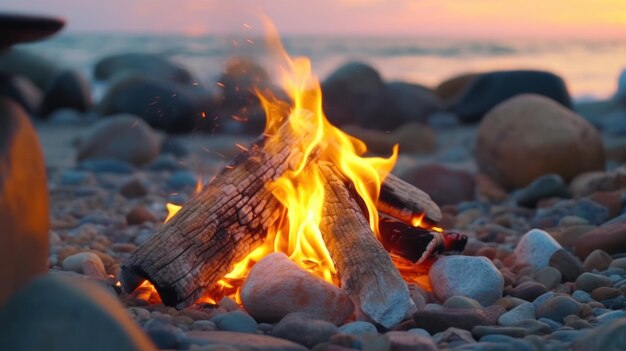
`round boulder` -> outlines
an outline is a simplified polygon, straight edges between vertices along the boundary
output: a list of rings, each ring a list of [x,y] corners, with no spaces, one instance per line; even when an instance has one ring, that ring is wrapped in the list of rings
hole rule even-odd
[[[382,129],[389,130],[395,129],[406,123],[414,122],[427,123],[430,115],[442,109],[442,104],[438,97],[431,91],[420,85],[403,82],[392,82],[386,84],[386,100],[384,104],[385,108],[383,109],[385,118],[380,119],[378,127]]]
[[[137,165],[145,164],[156,158],[159,154],[160,142],[159,138],[156,134],[143,120],[131,115],[117,115],[98,122],[94,127],[89,134],[84,137],[78,147],[78,153],[77,158],[79,162],[86,159],[115,159],[125,161]]]
[[[51,81],[44,94],[43,100],[41,104],[39,114],[45,117],[58,109],[67,108],[82,112],[87,111],[91,106],[91,97],[89,85],[83,76],[75,71],[68,70],[63,72]]]
[[[365,128],[384,128],[387,122],[379,117],[384,105],[386,91],[386,87],[377,71],[368,65],[360,62],[351,62],[340,67],[325,80],[322,85],[324,110],[330,121],[335,125],[356,124]]]
[[[449,106],[452,105],[480,74],[478,73],[466,73],[456,76],[452,77],[442,82],[434,89],[434,93],[440,98],[445,106]]]
[[[465,201],[471,201],[475,199],[475,181],[472,175],[464,171],[451,169],[441,165],[432,163],[432,164],[419,165],[402,173],[401,178],[421,189],[424,189],[437,204],[441,206],[449,204],[455,204]]]
[[[482,74],[475,78],[471,82],[450,108],[458,117],[461,122],[478,122],[489,111],[497,105],[515,96],[523,94],[537,94],[550,99],[566,107],[571,107],[571,100],[564,81],[558,76],[552,73],[540,71],[501,71]]]
[[[604,168],[605,158],[602,140],[596,129],[584,119],[553,101],[542,96],[528,94],[518,96],[504,102],[496,107],[487,114],[479,127],[474,154],[476,160],[481,171],[495,179],[503,186],[510,189],[524,187],[540,176],[551,173],[559,175],[567,182],[579,174]]]
[[[94,69],[94,75],[96,79],[103,80],[108,80],[121,74],[138,74],[153,77],[157,77],[182,83],[191,83],[192,79],[191,75],[186,69],[171,61],[162,55],[147,53],[126,53],[124,54],[118,54],[106,57],[97,62]]]
[[[58,32],[65,24],[64,20],[56,18],[27,15],[7,14],[0,14],[0,50],[17,43],[29,42],[45,38]]]
[[[201,88],[190,85],[178,84],[165,80],[137,75],[125,75],[114,80],[98,107],[98,112],[104,116],[122,113],[129,113],[141,117],[153,127],[174,133],[188,132],[204,123],[211,124],[212,118],[202,118],[210,115],[208,96]]]

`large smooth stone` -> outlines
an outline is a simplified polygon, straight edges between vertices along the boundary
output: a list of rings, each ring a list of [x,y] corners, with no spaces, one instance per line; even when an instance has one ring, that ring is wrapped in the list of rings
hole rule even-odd
[[[271,80],[270,76],[264,68],[254,61],[248,58],[236,57],[229,60],[226,65],[224,72],[218,79],[219,86],[217,99],[221,107],[248,107],[259,104],[259,100],[253,90],[256,89],[263,91],[271,86]]]
[[[77,160],[80,161],[88,159],[115,159],[128,162],[134,165],[141,165],[146,164],[158,157],[160,149],[160,139],[148,124],[141,119],[131,115],[119,115],[105,119],[100,120],[81,141],[78,147]]]
[[[481,75],[480,73],[467,73],[449,78],[440,83],[434,90],[434,92],[443,102],[446,107],[453,105],[471,85],[475,79]]]
[[[125,53],[112,55],[101,59],[97,62],[94,68],[94,75],[96,79],[103,80],[108,80],[116,76],[124,74],[139,74],[152,77],[156,77],[177,82],[186,83],[191,83],[192,77],[190,73],[184,68],[168,59],[168,58],[162,55],[147,53]]]
[[[538,318],[547,318],[559,322],[563,322],[563,319],[569,315],[576,315],[580,312],[581,306],[578,302],[568,296],[557,296],[547,301],[537,308],[536,314]]]
[[[543,230],[537,229],[532,229],[523,236],[514,250],[518,263],[528,264],[538,270],[547,267],[550,261],[550,257],[558,250],[562,249],[561,245],[551,236]]]
[[[426,124],[430,115],[442,109],[442,104],[438,97],[431,91],[419,85],[403,82],[391,82],[385,84],[386,94],[385,109],[384,107],[385,118],[380,119],[379,129],[390,130],[396,129],[406,123],[415,122]]]
[[[585,259],[589,254],[595,250],[602,250],[609,254],[621,253],[626,251],[626,222],[616,222],[618,223],[608,224],[589,231],[581,236],[574,244],[574,253],[582,259]]]
[[[549,98],[565,107],[571,107],[571,100],[564,81],[558,76],[549,72],[535,71],[502,71],[482,74],[475,78],[458,99],[451,107],[451,111],[457,114],[460,120],[466,122],[477,122],[494,107],[504,101],[518,95],[525,94],[536,94]]]
[[[29,15],[5,14],[0,14],[0,49],[19,43],[29,42],[39,40],[52,35],[62,29],[65,24],[64,20],[57,18],[45,17]]]
[[[29,79],[33,83],[41,90],[45,90],[51,82],[62,70],[58,64],[53,61],[20,48],[12,48],[10,51],[0,53],[0,73],[12,75],[22,76]]]
[[[188,132],[195,128],[200,128],[207,124],[213,124],[212,118],[203,118],[202,114],[210,116],[210,103],[208,97],[200,86],[177,84],[167,80],[139,75],[124,75],[113,80],[110,87],[96,109],[101,115],[106,116],[124,113],[132,114],[140,117],[153,127],[174,133]]]
[[[440,206],[451,204],[455,204],[465,201],[471,201],[475,199],[475,181],[473,176],[465,171],[452,169],[439,164],[432,163],[428,164],[420,165],[406,170],[399,176],[404,180],[413,185],[428,192],[433,201]]]
[[[7,98],[0,98],[0,243],[0,283],[0,307],[12,293],[23,286],[34,277],[46,272],[48,265],[49,229],[49,206],[46,171],[44,160],[38,138],[29,118],[21,107]]]
[[[354,311],[354,306],[351,300],[342,290],[302,269],[294,263],[283,253],[273,253],[265,257],[254,265],[247,278],[241,290],[241,298],[244,308],[256,319],[260,321],[277,322],[291,312],[302,312],[315,319],[327,320],[337,324],[344,322]]]
[[[187,333],[190,345],[201,345],[196,350],[200,351],[205,350],[216,350],[260,351],[305,351],[309,349],[293,342],[283,339],[265,335],[219,331],[191,331]]]
[[[620,318],[592,329],[590,332],[579,339],[572,344],[572,350],[577,351],[600,350],[622,350],[626,349],[626,318]]]
[[[511,327],[515,326],[522,321],[535,318],[535,308],[533,304],[529,302],[526,302],[519,305],[507,312],[501,315],[498,319],[498,324],[505,327]]]
[[[501,103],[487,114],[479,127],[474,154],[480,170],[493,178],[505,187],[510,189],[524,187],[540,176],[552,173],[560,175],[565,181],[569,181],[579,174],[604,168],[605,158],[602,140],[596,129],[584,119],[550,99],[541,96],[528,94],[518,96]]]
[[[472,298],[479,302],[484,306],[489,306],[502,297],[504,285],[504,280],[501,273],[493,264],[490,260],[484,257],[478,257],[460,256],[445,256],[441,257],[434,263],[429,272],[429,280],[435,294],[439,299],[444,300],[456,295],[464,296]]]
[[[359,62],[350,62],[340,67],[325,79],[322,85],[324,110],[330,121],[336,125],[355,124],[365,128],[379,129],[384,128],[387,123],[381,116],[382,109],[384,105],[386,89],[385,85],[377,71],[369,65]]]
[[[614,191],[626,188],[626,167],[622,166],[610,172],[596,171],[598,172],[589,172],[581,174],[573,179],[569,187],[572,194],[577,197],[587,196],[599,191]]]
[[[154,346],[147,337],[133,321],[128,313],[112,295],[94,283],[81,279],[71,279],[47,276],[36,280],[14,295],[4,308],[0,312],[0,350],[43,350],[52,351],[91,350],[95,351],[124,350],[132,351],[155,350]]]
[[[72,109],[81,112],[87,111],[92,106],[91,95],[89,84],[82,75],[75,71],[68,70],[61,73],[52,80],[48,86],[44,94],[43,100],[40,107],[39,114],[44,117],[49,115],[54,111],[65,108]]]

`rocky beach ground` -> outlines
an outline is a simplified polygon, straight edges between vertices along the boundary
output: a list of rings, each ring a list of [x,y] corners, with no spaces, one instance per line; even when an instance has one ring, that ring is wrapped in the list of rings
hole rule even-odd
[[[270,255],[254,268],[242,292],[243,307],[227,296],[216,303],[205,301],[180,310],[163,305],[148,285],[128,295],[117,286],[121,263],[165,221],[168,203],[184,204],[201,183],[207,182],[262,131],[263,115],[248,88],[276,89],[265,71],[250,61],[234,61],[217,83],[217,94],[198,85],[188,71],[157,55],[122,55],[97,62],[94,77],[110,81],[104,97],[94,105],[86,79],[15,50],[10,53],[16,61],[0,60],[0,69],[11,74],[3,78],[0,105],[3,115],[32,120],[45,158],[50,225],[42,240],[49,241],[46,274],[12,295],[0,312],[0,348],[46,349],[50,342],[66,345],[67,349],[122,350],[335,350],[621,350],[626,348],[626,212],[623,201],[626,187],[626,75],[614,100],[572,104],[563,81],[552,73],[532,71],[496,72],[458,76],[432,89],[413,84],[382,81],[374,69],[362,63],[346,64],[322,82],[329,119],[365,141],[373,152],[387,154],[395,142],[401,146],[395,173],[428,193],[444,212],[440,227],[468,235],[470,239],[462,254],[439,256],[427,273],[432,291],[413,283],[408,286],[417,311],[389,330],[361,319],[341,290],[306,273],[279,254]],[[28,249],[9,256],[11,267],[29,267],[31,258],[40,253]],[[31,200],[46,196],[41,188],[24,186],[18,190]],[[8,231],[14,221],[30,221],[27,217],[9,219]],[[73,330],[71,334],[58,335],[58,330]],[[31,215],[46,215],[34,207]],[[0,154],[16,155],[0,147]],[[39,332],[46,337],[28,337]]]

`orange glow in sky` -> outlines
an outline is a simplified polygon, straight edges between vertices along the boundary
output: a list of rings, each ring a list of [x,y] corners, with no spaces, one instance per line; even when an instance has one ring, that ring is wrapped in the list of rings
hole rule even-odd
[[[3,10],[50,14],[54,14],[68,18],[68,31],[154,33],[179,33],[191,35],[220,34],[231,34],[241,29],[241,23],[248,23],[254,15],[264,11],[284,34],[369,35],[381,36],[396,35],[498,38],[507,37],[529,37],[603,39],[626,38],[626,0],[327,0],[305,1],[270,0],[176,0],[56,0],[53,7],[48,0],[3,0]]]

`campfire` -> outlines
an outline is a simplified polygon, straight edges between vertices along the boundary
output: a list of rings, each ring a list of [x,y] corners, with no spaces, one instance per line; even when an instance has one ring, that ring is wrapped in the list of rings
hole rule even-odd
[[[236,295],[253,265],[272,252],[283,252],[298,266],[343,289],[365,317],[385,327],[392,327],[415,310],[405,281],[415,281],[416,273],[427,271],[419,268],[431,255],[447,250],[462,250],[466,241],[465,236],[444,232],[436,226],[441,218],[441,211],[427,194],[391,174],[398,155],[397,145],[388,158],[366,156],[366,144],[329,123],[322,109],[322,95],[318,80],[312,73],[308,58],[292,58],[287,55],[273,26],[267,22],[269,44],[281,65],[280,81],[291,102],[280,101],[269,94],[258,91],[267,119],[265,131],[255,143],[246,148],[217,176],[198,190],[191,200],[182,207],[169,206],[170,215],[159,231],[132,254],[122,267],[122,286],[127,293],[151,283],[165,304],[181,308],[202,299],[211,301],[225,295]]]

